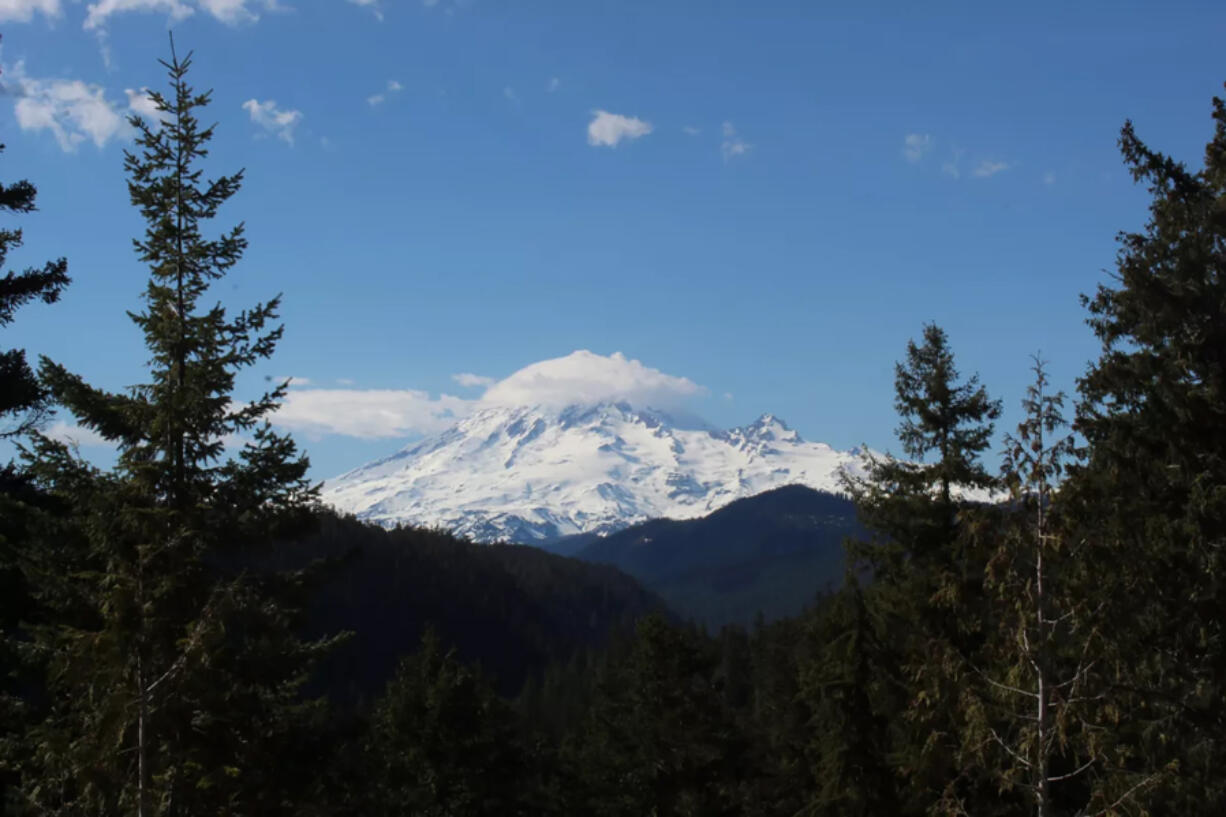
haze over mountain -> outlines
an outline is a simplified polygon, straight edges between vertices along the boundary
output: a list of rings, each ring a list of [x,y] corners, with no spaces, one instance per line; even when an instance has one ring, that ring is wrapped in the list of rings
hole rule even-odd
[[[325,483],[324,500],[339,509],[384,526],[407,524],[441,527],[479,541],[539,542],[582,533],[606,534],[654,518],[688,519],[703,516],[735,500],[788,484],[800,484],[826,491],[838,491],[841,472],[860,468],[858,451],[838,451],[823,443],[805,441],[781,420],[767,413],[749,425],[727,430],[714,429],[697,419],[621,401],[597,400],[565,405],[495,405],[479,410],[443,431]]]

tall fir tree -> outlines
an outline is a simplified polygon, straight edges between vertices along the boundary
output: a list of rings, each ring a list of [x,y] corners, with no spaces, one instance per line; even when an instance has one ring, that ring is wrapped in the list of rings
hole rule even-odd
[[[1109,615],[1118,624],[1115,685],[1118,691],[1131,691],[1124,728],[1134,750],[1135,779],[1166,769],[1176,770],[1148,794],[1150,814],[1216,814],[1226,812],[1226,787],[1220,774],[1226,760],[1226,370],[1226,102],[1213,99],[1214,132],[1198,171],[1145,145],[1128,121],[1118,143],[1135,180],[1149,185],[1149,220],[1142,231],[1121,233],[1114,281],[1083,300],[1102,352],[1081,380],[1076,428],[1085,438],[1084,460],[1072,471],[1070,485],[1083,537],[1096,564]]]
[[[27,548],[27,529],[42,500],[28,478],[14,463],[0,464],[0,809],[6,797],[5,790],[16,783],[11,768],[21,753],[17,746],[20,728],[28,715],[29,668],[22,655],[21,622],[33,617],[36,605],[27,581],[25,568],[31,556]],[[17,439],[38,427],[48,414],[49,400],[47,389],[34,374],[23,349],[0,350],[0,440]],[[9,270],[0,277],[0,327],[11,326],[19,309],[33,301],[55,303],[69,282],[66,259],[62,258],[17,272]],[[0,185],[0,214],[23,215],[36,211],[37,189],[27,180]],[[5,266],[10,251],[23,245],[21,228],[0,227],[0,271]]]
[[[54,395],[80,422],[118,445],[118,461],[112,473],[96,472],[55,441],[40,439],[30,464],[41,485],[69,508],[88,536],[88,550],[65,566],[60,592],[89,613],[38,630],[41,646],[52,657],[49,683],[55,705],[34,734],[23,792],[32,812],[164,814],[309,813],[301,783],[309,779],[307,728],[319,709],[300,692],[313,662],[328,642],[303,642],[295,635],[304,575],[271,573],[260,566],[273,543],[308,523],[316,495],[293,441],[273,431],[267,419],[285,393],[284,384],[245,403],[235,395],[236,374],[271,355],[283,331],[275,326],[279,297],[230,316],[221,304],[204,305],[209,289],[240,260],[246,244],[242,225],[209,239],[203,229],[241,186],[242,173],[206,180],[199,166],[214,132],[196,117],[211,95],[195,93],[186,81],[192,58],[178,59],[171,41],[170,94],[150,93],[159,115],[154,124],[132,116],[139,152],[125,154],[129,194],[148,226],[133,246],[151,272],[141,311],[131,314],[150,351],[150,382],[119,395],[94,388],[56,364],[44,360],[42,373]],[[227,453],[227,439],[246,435],[237,453]]]
[[[896,407],[901,419],[897,434],[908,460],[869,457],[866,477],[847,479],[846,486],[855,500],[860,519],[876,537],[868,542],[849,542],[849,553],[858,569],[870,571],[877,584],[872,599],[889,641],[883,643],[879,668],[905,685],[904,708],[892,716],[903,725],[895,730],[889,761],[906,780],[903,813],[948,813],[985,785],[981,776],[963,774],[954,761],[958,745],[959,707],[966,686],[967,658],[978,646],[982,631],[981,559],[965,550],[960,514],[968,505],[967,492],[984,495],[997,484],[980,459],[990,444],[1001,403],[991,399],[975,374],[963,380],[945,332],[933,323],[924,326],[922,343],[908,342],[905,360],[896,365]]]
[[[983,491],[996,485],[980,458],[991,443],[995,423],[1001,412],[999,401],[991,400],[976,374],[962,381],[945,331],[933,323],[923,327],[923,343],[908,342],[905,361],[895,365],[895,407],[902,421],[896,432],[906,459],[869,457],[867,477],[847,482],[864,524],[885,538],[880,547],[864,552],[876,572],[884,578],[897,571],[926,570],[945,561],[955,534],[960,491]]]

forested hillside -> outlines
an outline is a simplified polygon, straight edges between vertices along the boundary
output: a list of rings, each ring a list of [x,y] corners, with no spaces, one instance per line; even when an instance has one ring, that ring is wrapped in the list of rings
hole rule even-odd
[[[843,540],[864,533],[857,524],[854,505],[849,499],[795,484],[734,502],[705,517],[693,520],[654,520],[596,539],[574,552],[574,557],[591,563],[615,565],[661,596],[680,617],[700,622],[714,632],[726,624],[750,625],[759,614],[770,620],[796,614],[842,583],[845,564]]]
[[[350,638],[325,659],[322,669],[323,688],[342,700],[374,697],[392,676],[399,657],[416,650],[428,626],[466,661],[480,664],[504,694],[517,695],[525,680],[550,664],[565,661],[583,650],[599,648],[613,630],[630,631],[636,618],[664,607],[661,601],[613,567],[586,564],[526,547],[471,544],[443,532],[408,528],[388,530],[321,512],[317,532],[286,547],[282,558],[293,558],[299,568],[323,559],[317,570],[318,586],[306,611],[308,631],[316,635],[351,631]]]
[[[272,356],[281,337],[278,297],[234,311],[217,304],[213,290],[243,258],[245,228],[213,226],[240,205],[243,174],[217,175],[210,163],[211,99],[187,84],[191,60],[170,54],[168,91],[150,95],[158,116],[131,119],[137,141],[125,160],[130,200],[146,224],[133,249],[150,278],[130,313],[147,355],[132,362],[134,387],[112,393],[44,357],[35,370],[21,350],[3,353],[0,428],[23,446],[0,480],[0,801],[11,815],[701,815],[1218,815],[1226,813],[1226,220],[1226,101],[1212,100],[1213,133],[1199,170],[1147,147],[1128,122],[1118,140],[1126,165],[1152,197],[1148,224],[1119,238],[1118,268],[1083,302],[1101,351],[1069,396],[1051,390],[1042,358],[1032,360],[1033,381],[1000,458],[992,449],[1004,399],[958,366],[951,337],[934,323],[906,346],[894,372],[901,458],[875,457],[847,484],[861,528],[851,529],[842,581],[800,616],[708,634],[649,613],[657,601],[621,573],[514,547],[481,548],[429,530],[381,531],[323,513],[297,444],[270,421],[288,385],[240,396],[238,375]],[[672,525],[593,545],[592,552],[676,585],[711,539],[701,526],[682,529],[665,561],[643,560],[632,538],[674,536]],[[0,278],[0,326],[36,298],[52,306],[69,279],[62,260]],[[796,497],[784,492],[723,516],[721,531],[762,529],[755,554],[771,553]],[[103,469],[39,430],[53,408],[112,442],[116,464]],[[0,207],[10,216],[33,209],[35,186],[19,181],[0,188]],[[965,502],[967,488],[1009,497],[992,505]],[[2,230],[0,259],[21,244],[20,231]],[[740,565],[739,549],[713,570]],[[838,517],[840,502],[818,497]]]

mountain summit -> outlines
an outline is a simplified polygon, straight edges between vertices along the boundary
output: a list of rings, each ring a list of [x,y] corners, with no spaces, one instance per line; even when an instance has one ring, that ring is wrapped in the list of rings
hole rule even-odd
[[[717,430],[652,409],[637,409],[622,401],[563,407],[497,407],[480,410],[448,429],[325,483],[323,500],[342,511],[387,527],[402,523],[445,528],[478,541],[537,542],[580,533],[606,534],[650,518],[684,519],[703,516],[735,500],[795,482],[828,491],[839,491],[839,472],[859,469],[859,456],[806,440],[769,413],[743,428]]]

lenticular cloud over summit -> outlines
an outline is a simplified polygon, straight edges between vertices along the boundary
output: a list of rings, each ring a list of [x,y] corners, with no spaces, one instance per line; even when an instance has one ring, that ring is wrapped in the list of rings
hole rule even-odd
[[[707,394],[707,390],[687,378],[667,374],[626,357],[620,351],[606,357],[586,350],[578,350],[564,357],[541,361],[525,367],[487,389],[481,400],[489,405],[562,407],[567,405],[612,402],[625,402],[637,407],[674,408],[681,406],[689,399]]]
[[[708,391],[688,378],[667,374],[617,353],[605,357],[583,349],[560,358],[536,362],[487,387],[480,398],[463,402],[465,414],[444,429],[324,483],[323,501],[346,513],[387,527],[403,524],[441,527],[478,541],[540,542],[575,534],[604,534],[650,518],[688,518],[704,515],[734,500],[795,482],[823,490],[839,490],[842,474],[859,468],[859,454],[804,440],[773,415],[764,415],[748,426],[719,431],[688,415],[687,404]],[[461,384],[478,385],[484,378],[468,373]]]
[[[681,411],[689,400],[707,395],[707,389],[684,377],[667,374],[617,352],[607,356],[580,349],[566,356],[533,363],[498,381],[466,372],[454,378],[459,385],[469,388],[490,383],[480,397],[473,399],[412,389],[341,389],[301,388],[290,391],[275,418],[279,426],[314,436],[330,434],[369,439],[396,438],[435,433],[486,407],[539,406],[554,408],[621,401],[640,408]]]

